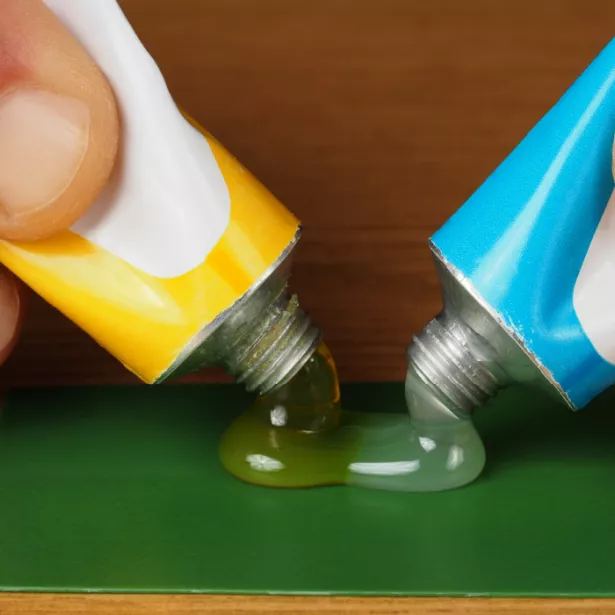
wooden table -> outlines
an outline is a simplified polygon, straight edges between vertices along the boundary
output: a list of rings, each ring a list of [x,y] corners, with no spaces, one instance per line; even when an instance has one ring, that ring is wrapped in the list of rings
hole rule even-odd
[[[607,615],[615,612],[614,602],[607,600],[488,599],[484,598],[465,599],[343,598],[208,596],[153,596],[113,595],[101,596],[0,594],[0,614],[5,615],[23,615],[33,613],[51,615],[194,615],[205,613],[209,615],[284,615],[299,614],[322,615],[459,615],[463,614],[484,615],[496,613],[500,615],[525,615],[529,613],[539,613],[543,615]]]
[[[412,336],[440,307],[439,290],[425,240],[469,195],[555,101],[614,34],[615,2],[604,0],[338,0],[120,0],[123,8],[164,72],[176,100],[194,115],[301,218],[307,227],[292,278],[303,304],[323,327],[344,380],[398,380],[405,374],[404,348]],[[0,613],[303,613],[541,613],[615,612],[612,601],[432,599],[253,598],[193,596],[77,596],[0,594]],[[40,301],[34,301],[24,340],[0,377],[13,384],[124,382],[132,378],[82,333]],[[216,379],[220,374],[206,372],[191,379]]]

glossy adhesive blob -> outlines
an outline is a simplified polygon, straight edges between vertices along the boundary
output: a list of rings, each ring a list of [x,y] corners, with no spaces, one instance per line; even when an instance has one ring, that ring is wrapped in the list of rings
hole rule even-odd
[[[474,480],[483,469],[485,458],[483,444],[470,419],[461,419],[455,416],[437,398],[417,397],[411,378],[406,385],[406,394],[411,415],[342,411],[335,365],[325,345],[321,344],[316,354],[293,380],[270,396],[260,398],[234,422],[224,435],[221,445],[221,460],[226,469],[238,478],[247,482],[272,487],[295,488],[345,484],[377,489],[404,491],[437,491],[461,486]]]

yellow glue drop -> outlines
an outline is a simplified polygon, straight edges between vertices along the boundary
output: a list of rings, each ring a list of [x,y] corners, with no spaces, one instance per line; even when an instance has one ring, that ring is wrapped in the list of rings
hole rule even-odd
[[[268,396],[260,398],[230,426],[223,438],[220,451],[222,464],[231,474],[246,482],[270,487],[297,488],[344,484],[384,490],[411,491],[437,491],[461,486],[474,480],[481,473],[485,459],[484,446],[470,419],[461,419],[447,411],[438,399],[415,395],[413,391],[421,389],[407,381],[407,398],[412,415],[342,411],[335,365],[325,345],[321,344],[314,356],[289,383]]]

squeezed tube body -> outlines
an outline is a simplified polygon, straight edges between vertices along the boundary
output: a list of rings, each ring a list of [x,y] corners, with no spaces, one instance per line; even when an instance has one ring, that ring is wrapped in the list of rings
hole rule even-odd
[[[615,134],[615,40],[608,45],[563,96],[484,183],[430,240],[443,290],[444,309],[415,339],[409,351],[409,379],[444,399],[450,411],[462,415],[485,403],[499,388],[513,382],[535,384],[551,392],[573,409],[583,408],[596,395],[615,382],[615,252],[612,147]]]
[[[92,56],[111,84],[118,106],[122,129],[118,161],[107,186],[88,211],[68,231],[35,243],[0,242],[0,261],[45,299],[60,310],[146,383],[157,383],[205,366],[222,365],[249,389],[265,393],[287,382],[311,358],[321,336],[286,288],[290,267],[290,256],[300,236],[300,222],[219,143],[177,108],[157,67],[114,0],[44,0]]]

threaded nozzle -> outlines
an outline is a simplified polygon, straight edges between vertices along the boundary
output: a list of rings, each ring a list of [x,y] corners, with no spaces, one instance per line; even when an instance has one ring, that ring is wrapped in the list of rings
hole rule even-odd
[[[466,413],[483,404],[494,395],[500,386],[497,377],[480,355],[475,352],[467,336],[469,332],[460,321],[450,321],[433,319],[418,336],[414,336],[408,355],[410,365],[424,382],[441,393],[456,407]]]
[[[250,391],[255,391],[264,394],[287,383],[303,366],[311,357],[321,340],[320,330],[311,323],[309,317],[300,307],[296,296],[290,296],[283,290],[274,300],[263,306],[263,310],[238,330],[232,343],[225,353],[224,364],[227,370]]]

